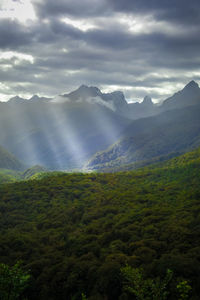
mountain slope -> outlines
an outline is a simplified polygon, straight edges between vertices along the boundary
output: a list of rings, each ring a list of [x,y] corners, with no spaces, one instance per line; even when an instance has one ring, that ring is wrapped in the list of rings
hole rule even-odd
[[[22,256],[25,269],[30,270],[31,276],[26,298],[31,300],[62,299],[81,299],[81,294],[85,293],[89,299],[126,299],[122,286],[122,281],[120,269],[127,264],[135,268],[142,267],[147,278],[163,278],[169,267],[173,272],[173,282],[168,291],[172,299],[177,299],[175,286],[178,279],[188,280],[192,288],[190,299],[198,299],[200,292],[199,276],[200,268],[199,254],[200,250],[200,192],[199,188],[200,176],[200,149],[158,165],[130,172],[111,174],[63,174],[46,178],[39,181],[35,180],[0,186],[0,207],[2,212],[0,220],[0,238],[1,242],[0,253],[1,262],[12,265]]]
[[[105,151],[96,154],[88,163],[87,167],[94,169],[117,166],[151,159],[160,156],[167,155],[173,152],[185,152],[200,145],[200,105],[196,105],[181,109],[168,111],[156,116],[135,121],[126,129],[119,140]]]
[[[0,145],[0,169],[6,169],[17,170],[21,170],[25,167],[24,166],[17,158],[2,147]]]
[[[148,160],[157,155],[165,155],[172,151],[178,151],[186,145],[180,141],[181,146],[176,149],[169,140],[168,145],[172,145],[171,149],[164,150],[166,146],[159,137],[167,136],[169,130],[169,139],[176,139],[176,133],[172,136],[172,131],[170,127],[170,116],[168,115],[169,121],[165,131],[164,119],[159,122],[160,118],[150,119],[135,123],[130,129],[126,127],[131,123],[132,119],[140,119],[149,116],[158,115],[164,111],[177,109],[177,115],[179,119],[178,109],[195,105],[200,102],[200,90],[197,83],[191,81],[184,89],[165,101],[161,106],[156,106],[148,95],[141,103],[132,103],[128,104],[122,92],[118,91],[110,93],[103,93],[96,87],[81,86],[76,90],[53,99],[35,96],[32,97],[28,100],[17,97],[15,97],[6,103],[0,103],[0,144],[15,155],[27,165],[43,165],[48,168],[65,170],[66,169],[82,168],[85,164],[96,152],[103,151],[118,140],[120,136],[123,141],[119,143],[117,147],[113,148],[113,154],[107,155],[106,164],[110,160],[118,160],[118,165],[120,162],[127,163],[139,160]],[[161,149],[156,151],[147,148],[149,144],[150,148],[155,147],[151,140],[155,138],[155,144],[161,144]],[[174,122],[176,117],[172,111],[172,122]],[[130,142],[130,136],[134,136],[134,143]],[[181,124],[177,125],[173,125],[179,127],[181,133]],[[179,140],[185,137],[180,134]],[[141,146],[143,138],[145,145]],[[183,126],[186,126],[183,119]],[[161,126],[160,133],[158,127]],[[146,129],[149,134],[145,133]],[[138,150],[134,149],[135,145]],[[196,142],[198,146],[198,138]],[[124,136],[121,135],[124,131]]]
[[[24,162],[29,165],[42,165],[48,168],[57,169],[63,169],[80,168],[91,155],[100,150],[106,149],[111,143],[115,142],[120,134],[130,122],[130,120],[120,116],[111,110],[104,106],[96,104],[77,102],[56,103],[52,102],[47,103],[40,101],[27,101],[27,103],[16,105],[11,105],[8,103],[0,103],[0,143]]]
[[[133,103],[129,103],[126,108],[125,106],[123,110],[123,115],[125,115],[131,119],[134,120],[151,116],[158,114],[160,112],[158,106],[153,103],[151,98],[149,96],[145,96],[142,102],[140,104],[139,102]]]
[[[161,110],[162,111],[174,109],[177,109],[193,105],[200,105],[200,89],[198,85],[195,81],[190,81],[182,90],[176,93],[171,97],[165,100],[160,108]]]

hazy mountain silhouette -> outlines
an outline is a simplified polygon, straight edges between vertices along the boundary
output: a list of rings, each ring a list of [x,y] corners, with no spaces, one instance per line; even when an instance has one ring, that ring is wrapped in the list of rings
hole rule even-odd
[[[171,97],[170,97],[164,101],[161,107],[161,111],[175,109],[189,106],[193,105],[200,104],[200,89],[198,85],[195,81],[190,81],[182,90],[176,93]]]
[[[188,151],[200,145],[200,103],[199,105],[195,105],[185,108],[167,111],[155,116],[133,121],[123,133],[120,138],[115,144],[110,146],[107,150],[96,154],[88,163],[88,167],[93,168],[102,168],[122,165],[140,161],[147,160],[160,156],[167,155],[173,152],[183,152]]]
[[[157,155],[167,154],[171,151],[189,149],[198,143],[199,118],[200,90],[197,83],[191,80],[183,89],[164,101],[162,105],[155,105],[149,96],[145,96],[141,103],[127,103],[123,93],[119,91],[108,93],[103,93],[96,87],[81,86],[75,91],[52,98],[40,97],[35,95],[28,100],[17,96],[12,98],[6,103],[0,102],[0,144],[13,153],[25,163],[31,166],[37,164],[56,169],[80,168],[97,152],[107,150],[91,160],[90,166],[94,167],[100,163],[104,164],[113,161],[121,163],[151,158]],[[185,109],[190,106],[190,109]]]
[[[90,156],[100,150],[104,149],[117,140],[120,133],[130,122],[130,120],[118,115],[110,109],[101,105],[84,102],[79,102],[51,103],[39,101],[26,101],[28,102],[15,104],[5,103],[0,103],[0,143],[27,164],[30,165],[40,164],[50,168],[63,169],[76,167],[80,168]]]
[[[0,146],[0,168],[3,169],[21,170],[23,170],[25,166],[12,154],[7,151],[7,150]]]

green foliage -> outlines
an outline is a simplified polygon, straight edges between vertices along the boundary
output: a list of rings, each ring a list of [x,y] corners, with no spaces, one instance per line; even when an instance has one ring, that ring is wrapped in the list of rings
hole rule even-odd
[[[85,294],[83,293],[81,294],[82,300],[87,300],[87,298]]]
[[[0,169],[0,184],[7,183],[11,183],[21,180],[21,173],[20,171],[16,171],[7,169]]]
[[[57,171],[49,171],[47,172],[45,168],[39,166],[35,166],[31,168],[30,168],[23,172],[19,171],[12,170],[6,169],[0,169],[0,184],[8,183],[12,183],[27,180],[39,180],[47,177],[60,175],[64,173],[65,172]]]
[[[143,274],[143,270],[138,268],[131,268],[133,267],[127,265],[126,267],[121,268],[122,278],[123,278],[124,286],[123,285],[124,290],[133,295],[139,300],[166,300],[169,292],[167,290],[169,282],[171,281],[173,275],[172,271],[168,269],[165,278],[162,280],[158,277],[154,279],[145,279]]]
[[[26,272],[23,271],[19,262],[17,262],[13,267],[9,267],[8,265],[0,263],[0,299],[3,300],[14,300],[19,299],[19,298],[22,294],[24,290],[27,286],[27,284],[30,278],[30,275]]]
[[[179,300],[185,300],[189,299],[189,293],[190,293],[192,288],[191,287],[186,280],[184,280],[180,282],[179,283],[177,286],[177,287],[179,294]]]
[[[35,174],[47,172],[47,169],[41,166],[37,165],[34,166],[30,168],[29,168],[23,172],[22,177],[22,178],[27,179],[29,179],[35,175]]]
[[[170,300],[177,300],[177,283],[181,277],[191,284],[190,300],[197,300],[200,293],[200,281],[199,277],[200,269],[200,191],[199,187],[200,179],[200,149],[177,158],[135,171],[102,174],[92,173],[85,174],[81,173],[51,173],[40,180],[32,180],[0,185],[0,261],[11,266],[22,257],[26,268],[31,270],[31,279],[30,286],[27,292],[29,300],[52,300],[56,299],[63,300],[69,299],[80,300],[83,290],[89,300],[121,300],[124,292],[122,287],[121,270],[127,263],[133,270],[143,269],[142,277],[145,282],[141,287],[151,286],[150,292],[154,295],[154,299],[158,299],[159,290],[163,298],[164,291],[169,292]],[[165,275],[168,268],[173,270],[173,280],[165,289]]]

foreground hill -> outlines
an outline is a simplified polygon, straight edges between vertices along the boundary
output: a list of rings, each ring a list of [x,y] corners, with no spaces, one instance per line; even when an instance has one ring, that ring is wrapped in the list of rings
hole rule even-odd
[[[55,171],[53,172],[51,172],[44,168],[44,167],[37,165],[22,171],[20,171],[0,168],[0,184],[8,183],[12,183],[26,180],[39,179],[44,177],[48,177],[54,174],[60,173]]]
[[[126,129],[119,140],[105,151],[97,153],[88,163],[87,167],[91,169],[103,169],[113,167],[117,167],[137,162],[147,161],[161,156],[165,156],[173,153],[189,151],[200,145],[200,105],[195,105],[189,107],[165,112],[156,116],[138,120],[132,122],[130,126]]]
[[[131,299],[122,292],[122,281],[120,269],[127,264],[133,267],[142,267],[147,277],[163,277],[169,267],[174,273],[173,281],[169,288],[170,299],[178,299],[176,292],[176,283],[180,278],[188,280],[192,287],[191,299],[195,300],[199,299],[200,289],[200,281],[199,277],[200,269],[200,200],[200,149],[166,162],[132,172],[109,174],[68,174],[53,176],[37,181],[30,181],[0,186],[0,238],[1,242],[0,253],[0,261],[12,265],[19,259],[23,259],[25,267],[30,270],[32,276],[26,296],[30,299],[73,299],[77,300],[81,299],[81,293],[85,293],[91,300]]]

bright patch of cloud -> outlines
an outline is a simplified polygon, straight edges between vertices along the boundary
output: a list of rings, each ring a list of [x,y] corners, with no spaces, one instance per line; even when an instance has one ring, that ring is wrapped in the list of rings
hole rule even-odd
[[[126,26],[131,33],[138,34],[149,34],[154,32],[158,32],[163,33],[170,35],[184,34],[185,32],[185,28],[178,26],[175,27],[171,24],[165,21],[155,20],[153,16],[149,15],[143,15],[145,16],[139,15],[135,15],[119,14],[119,23]]]
[[[91,29],[97,28],[97,27],[92,21],[90,22],[86,20],[79,20],[71,19],[66,17],[61,19],[62,21],[63,22],[67,24],[71,25],[76,28],[77,28],[82,31],[87,31]]]
[[[32,65],[34,62],[34,57],[31,55],[21,53],[17,52],[10,51],[6,51],[4,52],[0,52],[0,59],[10,59],[14,58],[16,59],[15,64],[19,64],[22,60],[29,61]]]
[[[17,1],[9,0],[1,0],[0,3],[0,18],[5,18],[16,19],[20,22],[25,23],[29,20],[35,20],[36,18],[35,12],[32,4],[30,0],[21,0]]]

